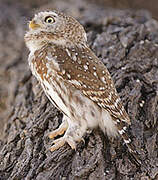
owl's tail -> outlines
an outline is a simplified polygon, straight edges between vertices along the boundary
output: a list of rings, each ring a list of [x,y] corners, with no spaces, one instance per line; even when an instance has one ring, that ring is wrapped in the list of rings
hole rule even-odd
[[[136,148],[129,137],[128,136],[126,131],[127,127],[125,123],[123,122],[125,121],[117,120],[117,126],[119,134],[120,134],[128,148],[129,151],[133,157],[135,162],[138,166],[141,166],[142,163],[139,157],[139,155],[137,151],[136,152]]]
[[[127,131],[127,126],[128,122],[124,120],[117,119],[116,117],[109,115],[111,114],[107,111],[105,109],[102,113],[102,120],[99,125],[102,130],[107,133],[108,136],[112,136],[115,137],[119,134],[120,134],[128,148],[129,151],[133,157],[133,158],[135,162],[138,166],[141,166],[141,160],[139,159],[139,155],[137,151],[136,152],[136,148],[132,143],[131,139],[129,138],[126,129]]]

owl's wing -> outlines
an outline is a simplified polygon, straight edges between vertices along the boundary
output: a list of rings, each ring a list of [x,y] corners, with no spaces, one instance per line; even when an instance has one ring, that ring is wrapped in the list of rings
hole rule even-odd
[[[130,120],[125,110],[117,93],[110,75],[106,67],[105,66],[95,55],[88,47],[84,48],[76,48],[78,47],[73,48],[65,49],[57,47],[53,47],[53,54],[55,51],[56,57],[56,61],[59,66],[60,71],[57,71],[58,75],[62,77],[66,82],[68,82],[74,86],[79,90],[87,97],[91,99],[93,101],[99,106],[106,109],[114,118],[125,122],[129,124],[130,124]]]

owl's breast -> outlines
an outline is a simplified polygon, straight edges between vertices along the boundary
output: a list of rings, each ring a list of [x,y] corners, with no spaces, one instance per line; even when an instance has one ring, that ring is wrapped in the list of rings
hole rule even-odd
[[[29,65],[33,75],[34,75],[41,84],[42,87],[45,93],[53,105],[56,107],[66,115],[69,116],[69,114],[70,114],[67,106],[68,102],[68,91],[63,82],[61,82],[60,78],[57,77],[56,70],[57,65],[52,63],[54,62],[52,60],[50,65],[49,61],[46,57],[45,59],[46,55],[45,51],[41,51],[40,54],[38,51],[38,55],[37,57],[36,52],[29,55]]]

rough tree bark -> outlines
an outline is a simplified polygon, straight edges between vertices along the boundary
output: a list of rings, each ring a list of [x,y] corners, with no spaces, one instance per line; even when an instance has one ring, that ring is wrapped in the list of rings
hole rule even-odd
[[[158,22],[152,19],[149,13],[145,11],[137,11],[109,9],[105,9],[93,4],[87,6],[86,2],[80,1],[76,4],[55,1],[41,6],[35,5],[40,9],[48,7],[52,9],[56,8],[74,16],[83,24],[87,32],[89,45],[101,60],[105,63],[113,78],[118,92],[131,119],[132,124],[129,131],[137,150],[140,154],[140,158],[146,163],[146,169],[136,166],[126,147],[120,138],[112,142],[98,129],[85,136],[85,145],[82,141],[78,146],[76,152],[66,145],[54,152],[47,151],[51,145],[52,141],[48,139],[48,133],[59,126],[62,120],[62,115],[48,100],[37,81],[31,74],[27,64],[27,58],[28,52],[24,46],[23,37],[25,32],[26,22],[25,17],[29,18],[31,15],[29,11],[34,5],[25,6],[17,4],[1,3],[0,12],[0,25],[1,29],[0,36],[0,47],[1,51],[0,60],[0,111],[1,115],[0,120],[6,123],[3,136],[1,134],[0,149],[0,180],[9,180],[30,179],[43,180],[60,179],[64,180],[81,179],[96,180],[94,179],[105,180],[115,179],[117,180],[140,179],[144,180],[151,179],[158,179],[158,73]]]

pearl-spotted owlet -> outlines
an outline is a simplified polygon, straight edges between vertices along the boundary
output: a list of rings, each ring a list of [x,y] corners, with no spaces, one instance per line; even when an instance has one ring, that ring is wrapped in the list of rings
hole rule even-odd
[[[64,115],[62,123],[59,128],[50,133],[48,137],[52,138],[64,134],[63,136],[55,140],[54,141],[54,145],[49,149],[53,151],[68,143],[72,149],[76,149],[76,143],[81,141],[87,129],[93,129],[99,126],[106,135],[116,137],[119,133],[128,147],[129,151],[136,156],[136,152],[126,132],[127,125],[130,124],[130,120],[123,106],[114,86],[112,79],[106,67],[105,66],[92,51],[87,44],[87,40],[86,33],[82,25],[72,17],[56,11],[50,12],[41,12],[36,15],[29,24],[29,30],[24,37],[26,44],[30,51],[29,57],[28,59],[31,70],[33,74],[39,81],[45,93],[53,105],[57,107]]]

